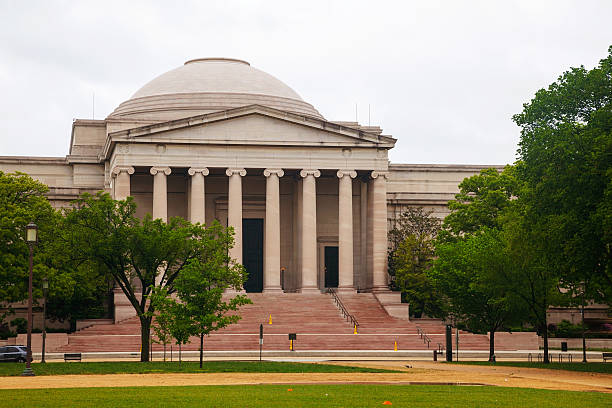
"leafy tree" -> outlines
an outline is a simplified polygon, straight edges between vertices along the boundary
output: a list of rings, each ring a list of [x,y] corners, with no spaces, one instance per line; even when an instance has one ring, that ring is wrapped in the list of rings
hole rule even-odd
[[[22,173],[4,173],[0,171],[0,306],[8,311],[0,315],[0,326],[5,317],[12,312],[11,303],[26,300],[28,291],[29,260],[29,250],[25,240],[25,226],[32,221],[38,225],[40,246],[45,245],[53,235],[52,225],[55,214],[45,195],[48,190],[47,186]],[[41,269],[39,257],[40,248],[36,250],[34,263],[35,273]],[[40,287],[38,278],[40,274],[36,273],[35,289]],[[35,290],[34,296],[39,295],[39,291]]]
[[[39,229],[39,241],[34,251],[33,274],[33,296],[35,302],[42,297],[42,279],[47,278],[49,282],[49,292],[47,302],[47,316],[53,319],[65,320],[69,319],[73,326],[77,318],[98,317],[104,315],[103,303],[109,291],[108,283],[95,267],[86,263],[72,263],[66,247],[56,238],[65,225],[62,213],[53,209],[45,195],[48,190],[47,186],[22,173],[6,174],[0,173],[0,305],[8,311],[0,317],[0,325],[4,317],[11,312],[10,303],[27,299],[28,269],[28,248],[24,240],[25,226],[30,222],[35,222]]]
[[[203,241],[206,243],[200,257],[191,261],[177,278],[175,283],[177,297],[175,309],[179,315],[187,317],[190,322],[190,334],[199,336],[200,342],[200,369],[203,361],[204,336],[236,322],[241,318],[239,314],[233,312],[237,311],[240,306],[252,302],[244,295],[237,295],[224,298],[223,293],[230,288],[238,290],[242,287],[244,276],[244,269],[242,265],[232,263],[227,253],[227,249],[233,245],[233,235],[216,222],[206,229]]]
[[[188,343],[191,330],[191,323],[189,316],[185,315],[185,311],[181,304],[170,297],[167,288],[155,287],[150,296],[150,300],[154,306],[154,319],[152,323],[152,328],[158,343],[162,343],[164,347],[164,361],[166,361],[166,345],[174,339],[175,343],[179,346],[179,365],[182,360],[182,345]]]
[[[522,128],[518,152],[523,165],[519,167],[519,176],[529,187],[524,195],[526,216],[531,226],[544,240],[535,243],[542,253],[551,254],[549,268],[559,270],[567,287],[577,292],[586,289],[589,297],[610,303],[612,294],[612,50],[610,46],[607,57],[600,61],[598,66],[590,70],[582,66],[566,71],[546,89],[540,89],[529,103],[524,104],[522,112],[512,118]]]
[[[112,278],[121,289],[134,308],[139,318],[141,327],[141,361],[149,361],[149,345],[151,322],[155,309],[154,304],[148,301],[149,296],[155,287],[166,288],[169,295],[174,292],[174,281],[188,262],[198,257],[207,243],[203,238],[206,234],[204,227],[191,224],[177,217],[166,223],[158,219],[154,221],[149,214],[141,221],[135,217],[135,204],[132,198],[122,201],[113,201],[107,193],[100,192],[94,196],[85,194],[75,202],[75,208],[66,211],[66,222],[72,227],[65,230],[61,240],[69,247],[74,261],[92,262]]]
[[[585,305],[585,298],[611,303],[612,297],[612,46],[596,68],[589,70],[582,66],[566,71],[546,89],[540,89],[531,101],[523,105],[523,111],[512,118],[522,128],[518,152],[522,164],[519,168],[519,177],[527,186],[523,195],[525,222],[523,226],[536,240],[530,243],[536,251],[533,260],[538,267],[558,271],[561,285],[573,296],[574,304]],[[586,351],[582,357],[586,361]]]
[[[515,175],[515,168],[507,165],[501,173],[495,168],[482,169],[480,173],[464,179],[459,185],[460,192],[448,204],[451,213],[445,217],[438,241],[453,241],[464,236],[478,231],[484,227],[495,229],[501,229],[504,223],[500,217],[511,204],[511,198],[517,194],[518,184]]]
[[[410,304],[410,313],[416,316],[420,316],[424,313],[431,316],[441,315],[439,295],[435,290],[426,273],[430,266],[434,253],[433,241],[440,227],[440,221],[432,215],[432,211],[426,211],[420,207],[415,208],[410,207],[396,220],[396,224],[389,234],[390,241],[389,258],[389,271],[395,278],[395,285],[400,288],[406,299]]]
[[[175,320],[171,308],[171,301],[168,296],[166,288],[154,288],[154,289],[150,296],[150,300],[154,305],[155,312],[153,314],[152,326],[151,327],[154,335],[153,342],[159,344],[163,344],[163,360],[166,361],[166,348],[173,338],[172,333],[172,325]]]
[[[514,296],[512,287],[504,277],[510,274],[505,270],[513,268],[508,255],[507,246],[499,230],[484,227],[479,231],[466,235],[465,239],[440,243],[436,250],[437,259],[428,274],[439,292],[444,294],[448,301],[448,311],[457,321],[465,324],[469,330],[477,332],[489,332],[490,348],[489,361],[494,361],[495,347],[495,333],[520,319],[518,300]]]
[[[558,271],[549,266],[555,263],[552,258],[554,254],[542,249],[537,243],[547,239],[548,232],[535,228],[520,212],[522,202],[518,200],[514,211],[508,214],[503,233],[508,246],[508,256],[512,263],[512,267],[502,270],[504,277],[515,296],[521,299],[527,309],[526,320],[534,326],[543,338],[544,348],[544,362],[549,363],[548,352],[549,348],[548,343],[547,311],[550,305],[564,305],[567,301],[567,296],[561,292],[559,287],[560,279]]]

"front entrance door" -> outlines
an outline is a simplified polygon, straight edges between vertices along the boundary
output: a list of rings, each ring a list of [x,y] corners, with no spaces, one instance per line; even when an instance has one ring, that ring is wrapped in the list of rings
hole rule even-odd
[[[243,219],[243,264],[248,274],[248,278],[244,285],[245,292],[262,292],[263,288],[263,219]]]
[[[336,289],[338,286],[338,246],[327,246],[324,248],[325,264],[325,287],[327,288],[331,287]]]

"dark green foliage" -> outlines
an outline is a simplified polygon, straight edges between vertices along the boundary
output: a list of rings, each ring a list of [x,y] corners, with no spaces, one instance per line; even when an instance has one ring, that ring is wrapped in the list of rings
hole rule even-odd
[[[440,228],[440,221],[432,215],[432,211],[426,211],[420,207],[408,207],[395,222],[395,226],[389,233],[389,270],[394,279],[395,286],[401,290],[405,299],[410,305],[410,314],[419,318],[423,314],[430,316],[441,316],[440,297],[428,277],[426,272],[430,268],[434,253],[433,241]]]
[[[48,190],[47,186],[22,173],[9,174],[0,171],[0,307],[7,308],[8,312],[0,315],[0,325],[7,314],[11,314],[10,303],[22,301],[27,298],[29,248],[25,241],[25,228],[28,223],[33,222],[39,226],[39,247],[45,245],[53,235],[52,229],[54,212],[44,195]],[[34,263],[37,272],[43,267],[39,259],[40,247],[35,252],[36,257]],[[40,288],[39,273],[36,272],[35,287]],[[35,295],[40,293],[35,291]]]
[[[580,324],[573,324],[567,320],[562,320],[554,329],[552,334],[556,337],[565,338],[577,338],[582,336],[583,326]]]
[[[542,253],[548,254],[547,264],[562,274],[562,284],[579,296],[585,291],[588,298],[610,302],[612,294],[612,84],[612,46],[608,55],[595,68],[588,70],[582,66],[568,70],[546,89],[539,90],[531,101],[525,105],[522,113],[515,115],[513,119],[521,128],[519,176],[527,186],[522,198],[525,202],[525,216],[534,231],[540,231],[541,241],[534,242]]]
[[[436,259],[429,275],[431,280],[439,292],[444,294],[447,316],[452,318],[456,323],[465,325],[469,330],[477,332],[490,332],[490,360],[494,355],[495,341],[494,336],[496,331],[505,329],[510,323],[520,323],[520,305],[514,293],[515,288],[511,277],[514,267],[502,229],[505,222],[505,215],[513,205],[513,197],[518,189],[518,183],[514,175],[514,167],[508,166],[501,172],[492,168],[483,170],[478,174],[463,180],[459,186],[460,190],[455,199],[449,202],[450,213],[444,220],[441,231],[436,242]]]
[[[39,227],[39,242],[34,248],[33,289],[34,301],[37,302],[42,296],[42,279],[46,277],[49,282],[49,291],[47,317],[53,319],[69,319],[74,322],[77,318],[100,317],[106,312],[102,306],[108,291],[108,283],[92,265],[82,262],[72,262],[71,254],[60,238],[65,225],[62,214],[58,211],[53,210],[45,195],[48,190],[47,186],[22,173],[8,174],[0,172],[0,306],[6,306],[8,303],[25,300],[27,296],[28,270],[28,247],[24,241],[25,225],[34,221]],[[0,322],[4,316],[0,316]]]

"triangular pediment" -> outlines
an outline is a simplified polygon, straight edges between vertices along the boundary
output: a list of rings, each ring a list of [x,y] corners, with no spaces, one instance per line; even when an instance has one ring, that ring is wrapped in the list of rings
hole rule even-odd
[[[391,148],[394,144],[396,139],[362,131],[322,120],[257,105],[203,115],[116,132],[109,135],[115,143],[126,139],[135,142],[219,144],[303,146],[351,146]]]

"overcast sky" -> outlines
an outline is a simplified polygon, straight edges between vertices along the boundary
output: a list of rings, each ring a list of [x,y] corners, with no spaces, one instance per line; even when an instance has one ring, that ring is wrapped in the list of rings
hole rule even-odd
[[[152,78],[197,57],[231,57],[247,60],[254,67],[270,73],[289,85],[329,120],[355,120],[356,108],[359,123],[382,126],[384,133],[399,139],[389,156],[394,163],[443,163],[502,164],[514,162],[519,130],[510,120],[539,88],[545,87],[571,66],[595,66],[612,44],[612,1],[509,1],[288,1],[58,1],[20,1],[0,0],[0,155],[65,156],[68,152],[72,118],[104,118]],[[92,96],[95,92],[95,115],[92,111]]]

